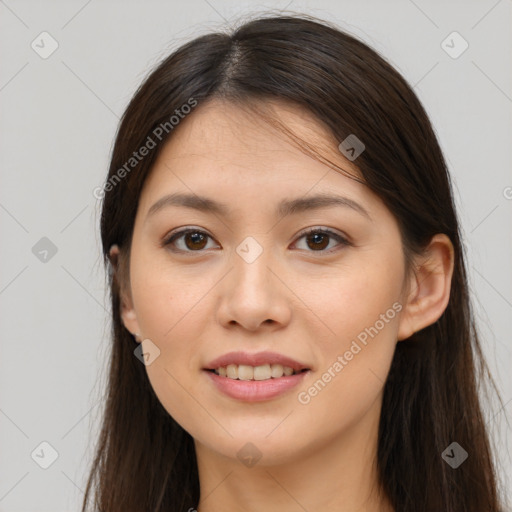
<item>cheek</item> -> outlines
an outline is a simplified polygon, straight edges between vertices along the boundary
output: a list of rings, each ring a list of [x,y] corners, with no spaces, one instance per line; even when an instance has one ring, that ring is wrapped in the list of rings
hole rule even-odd
[[[131,277],[131,284],[133,299],[138,321],[141,329],[145,336],[150,337],[164,341],[173,339],[176,331],[183,330],[185,325],[188,330],[197,324],[190,320],[196,316],[201,309],[201,299],[214,283],[211,272],[203,271],[199,272],[191,266],[182,266],[177,268],[169,263],[166,259],[142,254],[138,261],[134,259]]]
[[[316,336],[312,329],[308,337],[316,340],[318,357],[321,363],[314,380],[302,388],[303,394],[298,403],[312,406],[315,410],[316,421],[324,421],[323,416],[329,413],[333,400],[342,405],[345,413],[350,410],[355,413],[366,410],[377,397],[385,383],[396,345],[399,317],[402,306],[400,302],[401,279],[400,268],[396,263],[382,261],[381,264],[362,264],[349,270],[345,269],[335,278],[330,279],[323,287],[312,294],[308,293],[308,305],[317,318],[315,322]],[[318,337],[318,332],[324,333]]]
[[[202,338],[202,322],[211,316],[211,312],[207,311],[207,298],[203,296],[218,280],[207,277],[213,273],[203,272],[199,275],[190,267],[179,273],[169,265],[158,265],[153,258],[147,261],[134,259],[134,265],[131,277],[131,287],[134,304],[140,329],[145,338],[149,338],[161,351],[150,365],[146,366],[146,371],[152,387],[159,400],[170,415],[183,426],[194,425],[203,412],[193,398],[194,393],[192,389],[200,371],[197,364],[197,345],[193,342]]]
[[[361,293],[359,303],[344,298],[326,319],[330,327],[336,334],[322,340],[318,348],[319,357],[322,361],[320,367],[297,392],[297,401],[300,413],[307,419],[309,431],[323,432],[326,438],[332,437],[358,423],[371,410],[378,406],[395,350],[400,305],[396,303],[394,308],[385,295],[377,296],[370,293]],[[373,422],[377,420],[379,414],[374,412]]]
[[[149,338],[160,350],[158,364],[147,368],[149,374],[160,369],[176,377],[179,382],[185,382],[193,373],[198,371],[197,364],[197,345],[196,341],[201,339],[202,326],[204,319],[211,318],[211,313],[206,312],[207,300],[201,300],[205,293],[210,287],[192,286],[190,282],[182,282],[173,275],[173,279],[165,279],[162,275],[155,278],[148,278],[140,282],[140,286],[134,285],[132,288],[138,323],[145,338]]]
[[[400,294],[403,276],[399,265],[389,259],[380,262],[366,254],[356,262],[347,266],[340,270],[333,270],[328,277],[323,277],[314,283],[309,280],[303,280],[304,286],[298,291],[298,295],[306,298],[305,302],[314,315],[316,328],[321,328],[321,337],[332,350],[341,350],[361,333],[365,332],[377,323],[377,329],[386,336],[396,329],[397,306],[393,307],[401,298]]]
[[[195,424],[201,413],[197,408],[197,402],[192,399],[195,394],[192,389],[199,373],[198,368],[193,366],[197,356],[197,348],[194,343],[194,339],[199,339],[198,322],[192,321],[200,310],[200,303],[193,307],[197,302],[192,295],[187,298],[186,294],[177,292],[175,288],[168,288],[165,281],[160,279],[155,282],[146,281],[139,294],[140,303],[137,309],[137,316],[141,330],[158,348],[159,354],[146,369],[151,386],[163,407],[179,424],[185,427]]]

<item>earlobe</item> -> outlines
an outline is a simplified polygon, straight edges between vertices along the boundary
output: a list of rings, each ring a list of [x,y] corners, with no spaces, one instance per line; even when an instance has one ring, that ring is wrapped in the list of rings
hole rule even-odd
[[[121,315],[123,323],[127,330],[135,337],[137,341],[141,341],[137,337],[140,337],[139,333],[140,331],[135,311],[134,311],[133,307],[128,308],[123,302],[121,306]]]
[[[454,250],[450,238],[444,234],[436,234],[431,240],[421,260],[417,265],[410,288],[411,289],[400,320],[398,335],[398,341],[406,339],[416,332],[436,322],[444,313],[449,301],[454,264]]]
[[[121,311],[120,312],[121,318],[125,327],[136,339],[139,343],[141,340],[140,335],[140,331],[130,291],[125,291],[125,287],[122,282],[123,277],[119,275],[119,261],[120,251],[118,245],[114,243],[109,250],[109,258],[113,268],[114,278],[118,281],[121,306],[120,307]]]
[[[110,247],[109,252],[109,259],[111,264],[114,271],[116,271],[118,266],[119,248],[118,244],[114,244]]]

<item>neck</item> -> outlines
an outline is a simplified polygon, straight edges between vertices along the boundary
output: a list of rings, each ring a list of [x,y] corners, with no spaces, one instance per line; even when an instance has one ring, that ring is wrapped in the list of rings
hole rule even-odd
[[[330,512],[395,512],[380,489],[376,464],[378,425],[380,414],[381,399],[378,399],[365,415],[335,438],[311,446],[309,451],[292,454],[282,463],[264,466],[259,462],[251,467],[246,467],[237,460],[219,453],[195,440],[201,496],[197,512],[219,512],[225,510],[251,512],[264,510],[268,512],[296,512],[300,510]]]

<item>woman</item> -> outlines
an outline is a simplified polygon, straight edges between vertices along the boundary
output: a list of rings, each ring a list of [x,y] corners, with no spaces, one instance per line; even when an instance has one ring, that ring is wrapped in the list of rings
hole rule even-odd
[[[103,426],[83,505],[85,511],[94,491],[94,508],[103,512],[126,511],[304,510],[313,511],[477,512],[501,510],[492,455],[477,393],[478,370],[487,371],[472,318],[463,250],[446,164],[427,115],[409,85],[384,59],[362,42],[332,26],[308,17],[277,16],[251,20],[230,35],[215,33],[192,40],[164,60],[139,87],[122,117],[103,194],[101,236],[111,289],[113,324],[108,394]]]

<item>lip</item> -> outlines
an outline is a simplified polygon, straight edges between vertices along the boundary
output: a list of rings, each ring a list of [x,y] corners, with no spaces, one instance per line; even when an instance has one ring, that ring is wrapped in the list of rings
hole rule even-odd
[[[237,380],[221,376],[211,371],[205,370],[202,371],[208,376],[219,391],[232,398],[247,402],[259,402],[272,399],[281,395],[298,385],[310,371],[305,371],[294,375],[281,377],[276,379],[272,378],[266,380],[258,381],[250,380],[252,381]]]
[[[268,351],[253,353],[238,351],[225,354],[215,359],[208,363],[204,370],[214,370],[220,367],[224,367],[230,364],[256,366],[267,364],[279,364],[290,367],[297,372],[300,372],[304,369],[310,370],[310,367],[293,359],[278,353]]]

